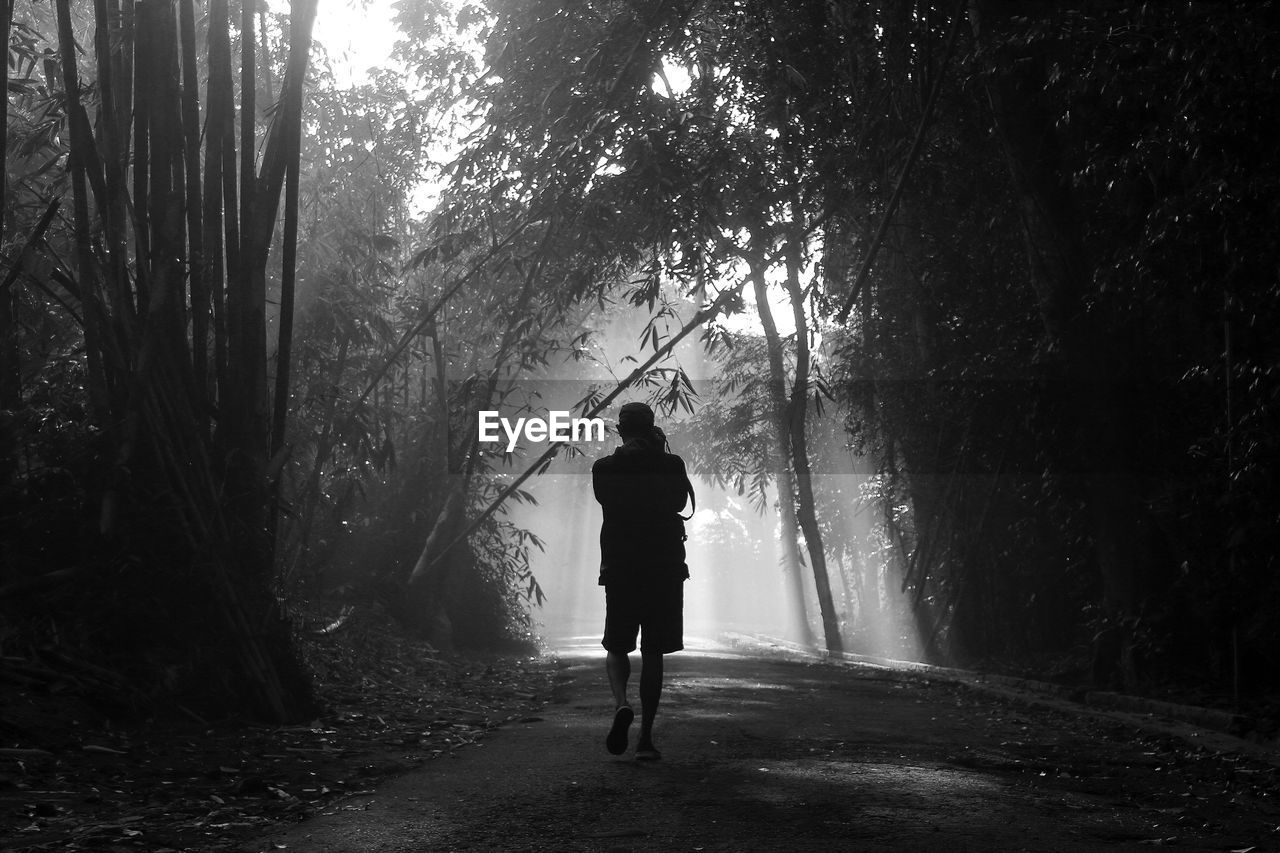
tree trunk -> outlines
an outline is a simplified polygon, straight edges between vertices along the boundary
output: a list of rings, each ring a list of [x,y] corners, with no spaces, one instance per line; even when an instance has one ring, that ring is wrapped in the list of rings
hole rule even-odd
[[[778,494],[778,507],[781,532],[782,566],[791,598],[788,622],[801,643],[808,647],[817,647],[816,637],[809,621],[803,572],[804,566],[799,547],[800,529],[797,520],[794,496],[795,489],[784,436],[777,427],[776,420],[770,417],[771,432],[775,443],[775,462],[774,471]]]
[[[798,539],[803,523],[797,508],[797,484],[793,476],[795,459],[791,433],[791,423],[787,393],[783,346],[769,305],[763,262],[752,261],[750,271],[758,312],[765,336],[770,375],[769,385],[771,402],[770,421],[775,432],[779,458],[779,504],[783,519],[784,549],[798,550]],[[827,613],[823,609],[822,614],[825,640],[828,650],[832,650]],[[824,595],[819,590],[818,597],[821,609]],[[805,641],[812,644],[813,638],[807,635]],[[793,589],[801,586],[793,580]],[[839,649],[840,644],[837,638],[835,651]],[[829,587],[826,598],[830,603]],[[796,558],[798,579],[798,552]]]
[[[861,550],[857,548],[851,549],[854,593],[857,600],[858,625],[866,629],[879,623],[882,617],[880,601],[880,578],[876,569],[869,561],[863,559]]]
[[[797,518],[804,534],[812,566],[827,650],[834,654],[842,653],[843,645],[838,616],[834,604],[823,541],[817,518],[806,432],[811,357],[807,316],[804,307],[804,297],[799,278],[801,245],[798,240],[789,240],[785,250],[786,278],[784,283],[791,304],[796,332],[796,367],[786,416],[790,441],[790,455],[796,480]]]

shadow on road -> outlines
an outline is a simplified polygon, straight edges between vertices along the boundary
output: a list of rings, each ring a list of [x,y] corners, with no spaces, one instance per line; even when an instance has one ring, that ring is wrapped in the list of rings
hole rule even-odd
[[[292,851],[431,850],[587,851],[1052,850],[1144,849],[1176,842],[1184,850],[1232,850],[1271,842],[1280,815],[1257,775],[1246,778],[1231,756],[1202,754],[1098,720],[1024,707],[949,685],[889,673],[746,655],[699,643],[668,659],[666,692],[655,733],[665,758],[658,763],[607,754],[602,743],[611,713],[600,650],[583,640],[559,651],[560,687],[542,714],[502,728],[478,747],[431,763],[313,820],[244,849],[267,850],[284,843]]]

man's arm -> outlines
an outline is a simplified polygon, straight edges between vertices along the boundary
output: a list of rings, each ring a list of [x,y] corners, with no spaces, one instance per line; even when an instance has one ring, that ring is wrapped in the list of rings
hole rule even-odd
[[[672,475],[670,479],[669,510],[678,514],[682,512],[688,502],[694,501],[692,486],[687,474],[686,468],[682,458],[670,453],[670,459],[674,460],[672,464]],[[692,510],[692,502],[689,506]]]
[[[604,506],[609,494],[610,477],[608,470],[607,457],[596,460],[592,467],[592,479],[593,493],[597,502]]]

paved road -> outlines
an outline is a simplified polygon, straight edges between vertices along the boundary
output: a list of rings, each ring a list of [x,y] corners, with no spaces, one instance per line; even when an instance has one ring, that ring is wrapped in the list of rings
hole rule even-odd
[[[539,717],[502,727],[477,746],[437,760],[303,824],[246,846],[245,850],[353,851],[634,851],[1045,851],[1148,850],[1157,845],[1197,851],[1280,851],[1280,810],[1271,789],[1275,772],[1241,758],[1194,751],[1171,737],[1146,737],[1119,723],[1028,707],[952,686],[878,671],[737,656],[726,652],[686,652],[668,658],[668,683],[656,736],[664,760],[650,763],[609,755],[602,746],[611,711],[599,651],[564,654],[561,690]]]

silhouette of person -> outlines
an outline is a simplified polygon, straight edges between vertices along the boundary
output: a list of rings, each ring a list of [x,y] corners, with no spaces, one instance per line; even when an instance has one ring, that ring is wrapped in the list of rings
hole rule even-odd
[[[653,742],[652,729],[663,687],[663,655],[683,649],[683,582],[689,575],[685,559],[684,517],[680,514],[688,498],[692,509],[693,493],[682,458],[669,452],[664,432],[654,425],[654,413],[645,403],[633,402],[622,405],[617,426],[622,445],[592,465],[593,493],[602,507],[600,584],[606,588],[606,616],[602,644],[606,651],[606,669],[616,711],[605,743],[610,754],[621,755],[628,747],[628,730],[635,716],[626,696],[631,669],[629,653],[635,649],[638,634],[641,639],[641,668],[639,690],[642,717],[636,759],[653,760],[661,757]]]

